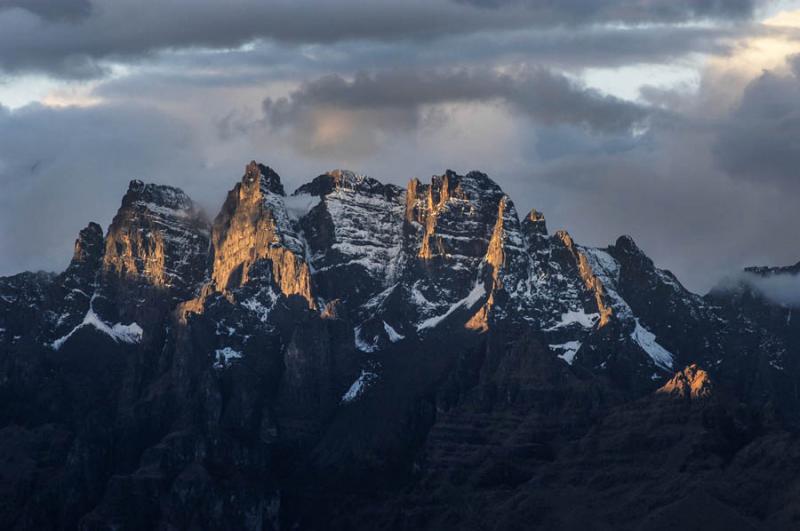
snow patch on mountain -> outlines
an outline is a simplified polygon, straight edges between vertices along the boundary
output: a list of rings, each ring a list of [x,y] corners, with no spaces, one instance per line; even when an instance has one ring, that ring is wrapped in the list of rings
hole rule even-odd
[[[172,217],[179,218],[188,218],[193,215],[193,211],[189,208],[174,208],[161,205],[151,202],[138,201],[137,204],[143,207],[153,213],[168,219]]]
[[[116,342],[133,343],[137,343],[141,341],[143,334],[143,329],[136,323],[126,324],[116,323],[110,326],[102,320],[90,306],[82,321],[67,334],[53,341],[51,345],[54,350],[59,350],[68,339],[80,329],[87,326],[91,326],[109,336]]]
[[[467,296],[453,304],[444,314],[432,317],[425,320],[417,325],[417,331],[435,327],[459,308],[463,307],[467,309],[472,308],[480,299],[486,295],[486,290],[483,282],[477,282],[473,288]]]
[[[406,337],[399,333],[390,325],[385,321],[383,321],[384,330],[385,330],[390,341],[390,342],[394,343],[402,340]]]
[[[268,287],[259,291],[259,293],[241,302],[242,306],[255,314],[262,322],[267,323],[269,319],[269,315],[279,297],[275,291]],[[269,304],[265,305],[262,301],[264,295],[266,295],[266,299]]]
[[[595,276],[600,279],[606,296],[608,298],[616,318],[621,321],[632,319],[634,316],[633,312],[628,304],[617,291],[620,269],[619,263],[607,252],[603,250],[583,247],[580,248],[585,255]]]
[[[636,318],[634,331],[631,333],[631,337],[650,357],[658,367],[667,370],[673,370],[674,356],[657,342],[654,334],[641,325],[638,318]]]
[[[325,205],[333,221],[335,241],[331,248],[341,254],[344,260],[328,263],[328,256],[316,257],[313,264],[318,271],[338,267],[360,265],[372,276],[387,285],[396,279],[397,262],[402,246],[402,224],[403,206],[400,200],[391,201],[382,196],[371,196],[351,189],[339,188],[324,198]]]
[[[364,340],[361,336],[362,329],[361,325],[354,328],[354,343],[356,348],[362,352],[369,353],[377,351],[379,347],[378,345],[379,337],[377,336],[373,337],[372,342]]]
[[[341,403],[349,403],[358,399],[373,382],[378,379],[378,374],[367,370],[362,370],[360,375],[343,396],[342,395]]]
[[[569,310],[561,315],[561,320],[554,325],[544,331],[551,331],[577,323],[584,328],[591,328],[596,324],[600,316],[598,313],[587,314],[584,310]]]
[[[214,369],[221,369],[229,366],[232,360],[242,358],[243,354],[240,352],[235,350],[228,346],[215,350],[215,361],[213,365]]]
[[[580,341],[570,341],[562,344],[553,344],[549,345],[550,348],[562,352],[557,356],[572,366],[575,357],[582,344]]]

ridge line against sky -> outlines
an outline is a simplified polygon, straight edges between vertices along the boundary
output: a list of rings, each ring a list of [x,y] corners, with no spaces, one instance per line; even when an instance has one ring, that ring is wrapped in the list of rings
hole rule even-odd
[[[704,293],[722,276],[751,264],[792,264],[800,258],[796,201],[800,177],[800,2],[747,0],[526,0],[371,2],[210,1],[0,0],[0,257],[0,274],[65,267],[76,233],[92,219],[107,227],[130,178],[181,186],[213,215],[247,160],[257,159],[275,168],[291,188],[330,168],[345,167],[402,185],[412,176],[423,178],[451,167],[460,172],[484,170],[504,188],[522,212],[532,207],[545,211],[550,228],[567,228],[579,243],[604,246],[628,232],[660,267],[670,268],[690,288]]]

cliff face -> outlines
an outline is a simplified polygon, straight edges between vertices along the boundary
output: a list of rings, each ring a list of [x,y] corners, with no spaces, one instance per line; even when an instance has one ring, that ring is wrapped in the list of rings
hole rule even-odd
[[[300,295],[312,309],[316,305],[311,295],[309,266],[305,261],[305,247],[296,234],[289,219],[284,199],[285,195],[278,175],[267,167],[250,162],[242,179],[229,193],[221,212],[214,222],[212,234],[212,262],[211,279],[216,290],[226,292],[248,283],[251,266],[261,260],[269,260],[272,265],[272,277],[283,295]]]
[[[105,252],[103,258],[103,267],[105,274],[129,281],[146,283],[157,288],[173,291],[176,298],[185,298],[202,278],[208,245],[208,230],[207,223],[186,194],[177,188],[131,181],[128,191],[123,198],[121,207],[111,224],[105,242]]]
[[[94,222],[79,232],[71,265],[61,274],[25,273],[0,279],[0,460],[7,464],[0,475],[0,528],[410,529],[425,528],[660,529],[689,511],[701,514],[707,529],[791,529],[799,514],[792,493],[799,489],[798,455],[800,319],[792,319],[794,309],[760,292],[756,283],[723,285],[704,298],[687,291],[670,272],[659,269],[627,235],[605,248],[583,247],[561,230],[550,236],[544,216],[535,210],[520,220],[513,201],[486,174],[446,172],[424,183],[414,178],[405,189],[341,169],[324,173],[288,195],[276,171],[251,161],[210,224],[187,195],[175,188],[132,181],[106,234]],[[758,278],[797,274],[791,267],[747,271]]]

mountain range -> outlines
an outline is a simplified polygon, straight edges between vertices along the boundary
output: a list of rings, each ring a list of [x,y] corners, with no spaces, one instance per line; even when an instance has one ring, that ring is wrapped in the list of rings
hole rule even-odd
[[[658,268],[628,235],[602,249],[579,245],[566,231],[549,232],[544,216],[535,210],[521,216],[510,197],[486,174],[447,171],[426,182],[411,180],[405,189],[345,170],[326,172],[288,194],[274,169],[251,161],[212,221],[178,188],[132,181],[108,230],[90,222],[76,237],[73,259],[63,273],[26,272],[0,279],[0,529],[546,529],[550,530],[795,529],[800,527],[800,320],[797,307],[760,288],[763,280],[796,279],[800,266],[749,268],[702,296],[686,290],[671,272]]]

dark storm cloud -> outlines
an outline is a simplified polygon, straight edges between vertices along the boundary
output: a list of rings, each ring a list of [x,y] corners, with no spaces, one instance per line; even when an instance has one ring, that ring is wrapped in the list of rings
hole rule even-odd
[[[105,99],[182,98],[186,90],[253,86],[274,81],[294,81],[319,76],[321,72],[351,72],[407,68],[410,63],[420,70],[455,65],[472,66],[502,62],[534,64],[575,72],[587,67],[599,68],[668,61],[696,51],[726,56],[730,51],[732,41],[739,33],[733,28],[681,27],[619,29],[593,28],[577,31],[555,28],[538,31],[508,31],[501,36],[486,33],[442,38],[435,46],[421,46],[413,42],[378,43],[348,42],[331,45],[309,45],[297,49],[262,40],[244,49],[179,51],[161,51],[129,75],[105,81],[94,90],[94,95]]]
[[[459,3],[493,9],[512,6],[522,6],[535,12],[543,19],[569,23],[614,22],[640,23],[645,22],[677,22],[700,18],[723,19],[740,19],[752,16],[757,3],[752,0],[455,0]]]
[[[230,49],[261,39],[291,47],[310,45],[343,45],[340,53],[361,55],[346,43],[396,44],[412,58],[415,52],[434,57],[438,48],[424,43],[475,35],[474,46],[442,48],[445,56],[455,51],[459,62],[497,53],[530,54],[537,59],[545,55],[568,64],[657,60],[692,51],[710,51],[722,45],[716,40],[726,30],[657,25],[669,20],[690,21],[698,12],[728,18],[728,12],[722,9],[690,10],[681,3],[671,9],[643,8],[636,22],[654,22],[657,26],[622,28],[602,24],[623,21],[635,3],[621,0],[619,9],[611,9],[612,2],[602,2],[602,9],[593,7],[596,2],[544,2],[536,10],[527,5],[512,5],[490,10],[441,0],[377,1],[305,2],[239,0],[224,3],[210,0],[96,0],[89,11],[80,7],[90,5],[76,0],[62,4],[54,0],[38,0],[26,9],[0,9],[0,69],[10,72],[45,72],[56,76],[80,78],[95,77],[105,74],[103,61],[135,61],[163,50],[184,50],[193,48]],[[588,24],[577,29],[575,23]],[[576,13],[585,13],[576,21]]]
[[[749,84],[737,109],[720,126],[719,138],[713,150],[719,165],[733,177],[763,182],[800,191],[800,56],[794,56],[790,73],[784,75],[771,72],[765,72]]]
[[[92,10],[92,6],[90,0],[0,0],[0,11],[8,9],[17,8],[28,11],[46,20],[76,20],[89,16]]]
[[[9,71],[51,71],[59,75],[70,75],[65,62],[139,58],[163,49],[182,49],[195,47],[216,48],[236,47],[260,38],[292,44],[331,43],[354,40],[390,41],[437,38],[448,35],[528,27],[534,19],[517,9],[501,10],[488,14],[479,9],[459,6],[440,0],[396,2],[378,0],[366,3],[354,0],[305,2],[240,0],[225,3],[214,0],[95,0],[90,16],[77,23],[47,22],[26,10],[12,9],[0,11],[0,68]],[[77,75],[82,75],[85,69],[82,65]]]
[[[483,102],[500,101],[540,123],[547,125],[563,123],[587,128],[596,132],[617,132],[629,130],[646,119],[650,111],[646,107],[601,93],[559,74],[537,67],[514,74],[498,73],[487,69],[446,71],[386,71],[375,73],[360,73],[351,81],[336,75],[331,75],[306,83],[287,97],[264,100],[264,110],[269,123],[278,128],[304,123],[308,114],[318,110],[357,111],[395,111],[401,118],[397,126],[413,125],[419,108],[425,105],[461,102]]]

